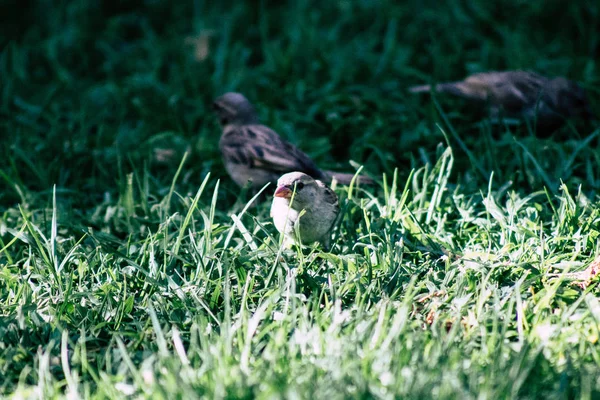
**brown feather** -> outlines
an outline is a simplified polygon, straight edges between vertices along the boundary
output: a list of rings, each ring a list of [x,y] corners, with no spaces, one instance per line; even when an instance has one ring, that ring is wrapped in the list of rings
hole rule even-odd
[[[280,176],[286,173],[296,171],[302,172],[316,179],[325,179],[335,176],[341,184],[349,184],[353,175],[324,172],[319,169],[310,157],[295,146],[282,138],[273,130],[266,126],[259,124],[254,108],[246,98],[240,93],[225,93],[214,101],[215,110],[223,127],[223,132],[219,144],[225,166],[232,179],[240,186],[244,186],[250,181],[253,188],[258,189],[270,182],[275,183]],[[361,181],[368,184],[373,182],[368,177],[361,177]]]
[[[335,209],[339,211],[340,207],[339,208],[338,198],[337,194],[328,186],[323,182],[319,180],[314,181],[316,182],[318,186],[324,189],[324,197],[325,201],[329,204],[334,205]]]
[[[462,81],[443,83],[435,85],[435,91],[462,97],[471,101],[487,103],[493,116],[497,116],[503,113],[509,116],[521,116],[527,118],[537,118],[542,122],[550,123],[559,121],[563,117],[568,117],[580,115],[587,117],[591,114],[589,104],[584,91],[579,85],[562,77],[550,79],[535,73],[524,71],[505,71],[503,72],[488,72],[480,73],[469,76]],[[421,85],[408,88],[411,93],[422,93],[431,91],[431,85]]]
[[[232,177],[239,185],[244,185],[248,180],[252,180],[252,186],[260,188],[269,182],[276,182],[280,175],[292,171],[300,171],[312,176],[316,179],[322,178],[323,174],[308,156],[290,143],[284,140],[271,129],[263,125],[255,125],[233,126],[229,125],[224,131],[219,144],[225,164],[234,163],[247,168],[246,176]]]

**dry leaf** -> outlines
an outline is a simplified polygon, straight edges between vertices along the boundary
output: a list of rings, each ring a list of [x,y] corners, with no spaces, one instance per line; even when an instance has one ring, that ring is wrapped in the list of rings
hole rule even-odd
[[[582,289],[587,288],[591,282],[600,272],[600,255],[583,271],[578,274],[581,274],[577,277],[579,281],[574,283]]]
[[[430,325],[433,324],[433,323],[435,319],[435,310],[431,310],[428,314],[426,318],[426,323]]]
[[[577,272],[572,273],[554,274],[550,274],[550,276],[555,277],[561,277],[564,279],[572,281],[571,283],[581,288],[581,289],[585,289],[589,286],[591,282],[600,272],[600,255],[595,260],[591,262],[585,270]]]

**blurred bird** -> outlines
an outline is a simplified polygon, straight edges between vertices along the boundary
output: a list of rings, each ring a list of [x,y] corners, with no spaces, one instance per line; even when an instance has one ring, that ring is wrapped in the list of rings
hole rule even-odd
[[[566,118],[578,117],[589,118],[593,117],[585,91],[577,84],[562,77],[548,78],[535,73],[523,71],[506,71],[502,72],[487,72],[474,74],[461,81],[433,85],[433,91],[455,95],[475,102],[484,103],[490,107],[491,117],[495,119],[499,117],[519,117],[531,120],[537,119],[538,124],[545,125],[551,125],[560,124]],[[432,92],[432,85],[422,85],[409,88],[412,93]]]
[[[269,182],[275,183],[282,174],[294,171],[301,171],[317,179],[329,181],[334,177],[339,183],[349,184],[354,175],[320,170],[309,156],[290,143],[281,138],[277,133],[268,127],[259,123],[257,114],[251,103],[240,93],[229,92],[217,98],[213,103],[213,107],[218,117],[223,130],[219,145],[227,172],[238,185],[243,187],[249,182],[253,189],[259,189]],[[366,184],[373,184],[372,179],[360,175],[359,182]]]
[[[327,249],[331,239],[330,234],[340,210],[336,193],[322,182],[314,179],[308,175],[301,172],[291,172],[279,177],[271,208],[271,213],[276,229],[285,236],[284,245],[288,245],[293,242],[305,244],[309,244],[318,241]]]

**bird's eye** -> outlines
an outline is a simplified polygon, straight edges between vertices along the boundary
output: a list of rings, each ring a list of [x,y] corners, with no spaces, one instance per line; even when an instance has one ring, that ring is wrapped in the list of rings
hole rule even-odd
[[[299,191],[303,189],[304,185],[304,183],[302,182],[297,182],[295,186],[296,187],[296,191]]]

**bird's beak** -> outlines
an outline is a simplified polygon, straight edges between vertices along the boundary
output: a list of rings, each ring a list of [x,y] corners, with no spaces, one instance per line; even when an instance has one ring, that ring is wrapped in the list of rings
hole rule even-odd
[[[274,197],[287,198],[287,199],[291,198],[293,192],[292,188],[291,190],[288,186],[281,186],[277,188],[274,194]]]
[[[218,101],[214,101],[212,104],[212,109],[216,111],[217,110],[221,109],[221,106]]]

